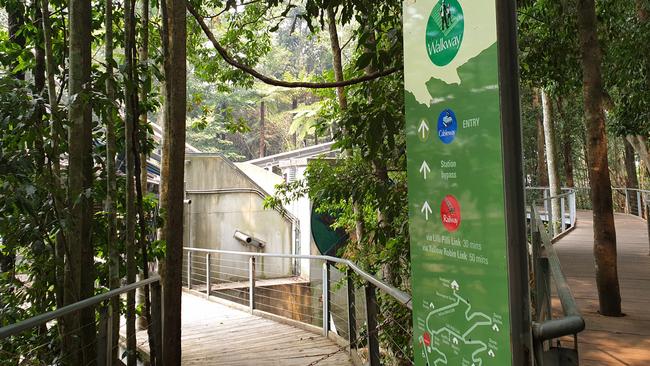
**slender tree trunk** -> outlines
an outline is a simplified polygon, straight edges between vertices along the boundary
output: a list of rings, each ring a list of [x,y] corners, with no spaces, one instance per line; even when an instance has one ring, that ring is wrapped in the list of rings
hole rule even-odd
[[[293,148],[296,149],[298,148],[297,133],[295,131],[292,136],[292,138]],[[298,107],[298,98],[294,96],[293,98],[292,96],[292,111],[296,112],[295,111]]]
[[[566,179],[566,187],[575,187],[573,153],[574,136],[572,136],[569,120],[564,112],[563,98],[559,97],[556,101],[557,109],[564,122],[562,128],[562,140],[564,164],[564,168]]]
[[[542,89],[541,96],[543,111],[543,117],[544,133],[546,145],[546,153],[548,165],[548,175],[550,191],[550,196],[555,197],[559,195],[561,191],[557,162],[555,130],[554,119],[551,101],[546,92]],[[560,199],[551,199],[551,206],[552,216],[553,222],[551,224],[554,236],[560,233],[560,225],[564,219],[561,217],[560,203]]]
[[[91,66],[91,3],[85,0],[70,0],[69,7],[70,40],[69,71],[69,92],[70,96],[69,117],[70,124],[68,136],[69,153],[68,158],[68,204],[70,219],[67,223],[69,229],[67,237],[65,282],[64,304],[71,304],[94,295],[94,252],[91,240],[93,209],[92,195],[88,194],[92,189],[93,176],[91,103],[89,90]],[[80,316],[74,314],[66,317],[65,323],[68,330],[77,330],[72,332],[67,343],[72,345],[71,364],[95,365],[95,312],[92,306],[81,311]]]
[[[105,203],[105,209],[107,213],[107,250],[109,258],[109,288],[114,289],[120,287],[119,262],[119,253],[117,247],[118,240],[117,231],[117,219],[115,203],[117,199],[116,158],[116,141],[115,122],[117,118],[117,111],[112,105],[107,111],[105,120],[106,128],[106,157],[107,191]],[[105,53],[107,78],[106,83],[106,95],[109,100],[113,101],[117,98],[114,83],[113,31],[113,5],[112,0],[107,0],[105,11]],[[120,299],[116,297],[111,299],[110,306],[112,326],[113,330],[119,329],[120,319]],[[113,331],[113,335],[110,343],[112,359],[117,361],[119,332]]]
[[[43,39],[45,59],[47,88],[50,107],[50,141],[48,163],[48,174],[50,177],[50,182],[53,188],[51,191],[57,218],[60,222],[64,221],[64,204],[65,198],[61,195],[62,189],[60,158],[59,150],[61,131],[63,130],[59,114],[57,97],[56,92],[55,76],[56,65],[52,53],[52,41],[50,23],[50,16],[48,6],[48,0],[41,0],[40,4],[43,16],[42,19]],[[57,234],[55,240],[55,287],[57,308],[64,307],[65,275],[65,249],[67,245],[65,242],[65,233],[61,229]],[[59,334],[63,337],[65,326],[63,322],[59,328]],[[64,338],[64,353],[66,344]]]
[[[145,150],[147,139],[147,133],[148,117],[146,108],[140,108],[139,113],[140,126],[144,127],[140,132],[140,127],[136,126],[135,134],[138,141],[136,168],[136,174],[138,178],[136,184],[138,188],[136,192],[138,205],[138,213],[141,224],[141,233],[140,237],[143,265],[142,279],[148,278],[148,260],[146,251],[148,247],[149,238],[142,233],[146,231],[146,224],[144,230],[142,229],[144,218],[140,213],[143,209],[143,197],[147,192],[147,153]],[[140,8],[140,36],[139,63],[144,66],[149,62],[149,54],[148,50],[149,44],[149,0],[142,0],[139,2]],[[139,105],[146,106],[149,93],[150,78],[148,72],[141,76],[145,79],[141,86],[140,90]],[[136,290],[136,304],[143,304],[144,308],[149,309],[150,300],[148,298],[148,287],[144,287]],[[150,316],[150,312],[146,310],[144,314],[138,318],[137,326],[139,330],[148,329],[148,320]],[[150,357],[155,361],[155,357]]]
[[[126,103],[125,114],[125,138],[126,182],[126,230],[125,235],[127,283],[135,283],[137,271],[136,260],[135,224],[136,216],[135,189],[135,155],[134,132],[138,117],[137,88],[137,79],[135,69],[136,65],[135,24],[135,0],[125,0],[124,6],[125,42],[125,72],[126,76],[125,99]],[[135,292],[127,292],[126,322],[127,366],[135,366],[137,362],[136,333]]]
[[[184,0],[164,0],[163,17],[165,39],[163,43],[165,50],[166,106],[165,134],[169,153],[163,156],[164,179],[161,183],[166,194],[162,196],[161,207],[164,217],[163,239],[167,244],[163,282],[163,318],[165,319],[163,331],[163,365],[176,366],[181,364],[181,300],[183,244],[184,174],[186,116],[186,5]]]
[[[611,183],[609,173],[605,119],[602,100],[601,52],[597,34],[597,25],[594,0],[578,0],[578,24],[582,57],[583,79],[583,88],[585,111],[585,121],[587,137],[587,147],[589,158],[589,171],[594,221],[594,251],[596,267],[596,276],[599,298],[600,313],[607,316],[621,316],[621,301],[617,267],[616,233],[614,222]]]
[[[260,116],[259,139],[259,157],[261,158],[265,157],[266,143],[265,138],[266,140],[266,120],[265,122],[266,108],[265,101],[261,101],[260,106]]]
[[[626,188],[638,188],[638,178],[636,164],[635,153],[634,149],[627,139],[623,139],[625,150],[625,155],[624,157],[626,173]]]
[[[333,58],[333,67],[336,81],[343,81],[344,79],[342,57],[336,21],[336,11],[331,7],[327,8],[328,20],[328,27]],[[353,213],[355,217],[355,233],[357,242],[360,243],[363,239],[365,231],[365,224],[363,220],[362,209],[362,205],[358,199],[352,198]],[[338,87],[336,91],[340,109],[345,111],[347,108],[347,96],[345,91],[345,87]],[[353,155],[351,150],[346,152],[347,155]]]
[[[549,183],[548,178],[548,169],[546,159],[545,147],[546,145],[544,133],[543,116],[538,114],[536,118],[537,126],[537,185],[540,187],[548,187]],[[533,106],[537,112],[537,110],[541,110],[540,95],[537,89],[534,89],[533,96]]]

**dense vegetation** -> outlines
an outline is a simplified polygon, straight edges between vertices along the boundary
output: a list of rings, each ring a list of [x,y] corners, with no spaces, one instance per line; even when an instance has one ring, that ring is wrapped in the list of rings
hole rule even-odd
[[[137,272],[146,276],[150,261],[164,263],[166,327],[165,364],[179,364],[180,249],[182,234],[170,228],[182,227],[183,154],[186,142],[204,152],[220,152],[234,160],[245,160],[331,140],[342,152],[336,163],[315,161],[309,168],[306,180],[286,184],[267,204],[276,206],[299,195],[309,195],[321,211],[337,217],[335,224],[353,235],[341,253],[394,286],[409,292],[410,280],[404,116],[401,1],[393,0],[187,0],[123,0],[0,0],[0,133],[0,327],[45,312],[135,280]],[[592,187],[592,199],[603,232],[595,235],[601,264],[611,264],[616,245],[611,208],[611,186],[650,186],[647,140],[650,129],[650,3],[609,0],[521,0],[518,7],[522,110],[526,178],[529,185]],[[48,364],[93,364],[92,346],[95,339],[95,310],[90,309],[77,317],[67,317],[49,328],[36,329],[19,342],[0,342],[0,364],[16,364],[24,354]],[[615,265],[602,265],[598,275],[602,314],[621,314]],[[162,153],[161,187],[151,190],[144,161],[154,152]],[[129,332],[135,331],[135,298],[131,294],[125,304],[112,303],[111,312],[127,314]],[[402,348],[392,350],[397,361],[408,358],[409,335],[399,329],[391,329]],[[410,324],[409,316],[388,299],[380,299],[385,311]],[[154,123],[162,127],[163,138],[154,138]],[[150,312],[148,299],[140,310],[146,318]]]

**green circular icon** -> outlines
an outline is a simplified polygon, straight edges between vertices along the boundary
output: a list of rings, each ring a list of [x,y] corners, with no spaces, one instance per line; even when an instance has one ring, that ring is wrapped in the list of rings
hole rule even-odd
[[[440,0],[433,8],[427,24],[426,35],[426,43],[427,53],[431,61],[438,66],[444,66],[450,63],[456,56],[460,48],[463,39],[464,29],[464,18],[462,8],[457,0]]]

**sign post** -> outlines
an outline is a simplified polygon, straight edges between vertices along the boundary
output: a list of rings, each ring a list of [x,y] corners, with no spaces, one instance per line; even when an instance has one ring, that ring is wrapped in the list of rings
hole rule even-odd
[[[529,364],[530,344],[527,260],[523,176],[518,93],[515,0],[404,0],[405,89],[414,330],[414,354],[416,365],[517,366]]]

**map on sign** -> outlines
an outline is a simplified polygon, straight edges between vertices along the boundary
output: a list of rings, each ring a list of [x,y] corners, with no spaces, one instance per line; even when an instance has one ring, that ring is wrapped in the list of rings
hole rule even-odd
[[[478,309],[474,309],[468,298],[463,297],[460,284],[454,280],[441,279],[450,289],[450,293],[438,293],[436,301],[422,304],[423,308],[429,312],[422,326],[427,330],[419,337],[418,342],[421,346],[422,356],[430,366],[450,364],[450,359],[461,357],[461,365],[484,366],[489,359],[494,359],[499,349],[494,335],[500,332],[503,324],[501,315],[485,313]]]

